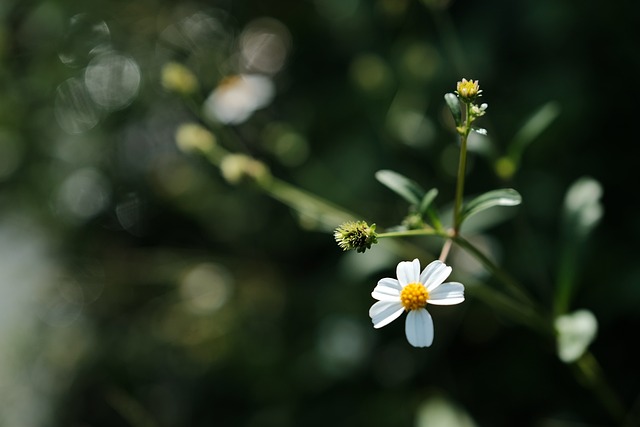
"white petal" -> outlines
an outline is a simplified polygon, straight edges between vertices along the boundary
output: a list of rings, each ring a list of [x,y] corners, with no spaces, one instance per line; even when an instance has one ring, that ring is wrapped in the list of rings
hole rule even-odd
[[[370,308],[369,313],[375,328],[380,328],[388,324],[400,316],[405,309],[399,301],[378,301]]]
[[[464,301],[464,285],[457,282],[449,282],[442,284],[429,293],[428,303],[436,305],[451,305],[458,304]]]
[[[433,343],[434,331],[432,319],[429,313],[424,308],[419,310],[413,310],[408,313],[405,326],[405,331],[408,342],[415,347],[428,347]]]
[[[420,275],[420,281],[425,285],[426,289],[430,292],[438,286],[451,274],[452,268],[448,266],[439,260],[435,260],[428,265],[422,272]]]
[[[415,283],[419,281],[420,275],[420,264],[418,259],[414,259],[413,261],[404,261],[399,263],[396,270],[397,275],[399,283],[403,287],[410,283]]]
[[[402,288],[399,283],[396,279],[386,278],[382,278],[378,283],[371,294],[375,299],[389,301],[394,300],[398,300]]]

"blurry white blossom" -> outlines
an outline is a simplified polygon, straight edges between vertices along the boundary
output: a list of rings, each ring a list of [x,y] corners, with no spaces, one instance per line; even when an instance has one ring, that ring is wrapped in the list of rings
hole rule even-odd
[[[557,333],[557,344],[559,357],[563,362],[570,363],[576,361],[583,355],[587,348],[596,337],[598,324],[596,318],[593,313],[587,310],[578,310],[574,312],[560,316],[555,321],[555,326]]]
[[[272,100],[275,93],[275,89],[271,80],[264,76],[252,74],[241,74],[227,77],[220,82],[205,102],[204,108],[206,116],[225,124],[240,124],[247,120],[255,111],[268,105]]]

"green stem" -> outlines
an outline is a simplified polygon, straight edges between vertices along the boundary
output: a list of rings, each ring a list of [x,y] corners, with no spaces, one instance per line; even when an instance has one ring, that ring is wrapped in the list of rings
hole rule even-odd
[[[506,271],[499,267],[469,241],[458,235],[452,237],[453,241],[459,246],[474,257],[493,275],[507,287],[511,294],[522,302],[535,309],[536,304],[530,296],[516,280],[509,275]]]
[[[613,419],[620,425],[637,425],[631,420],[627,420],[626,424],[624,423],[625,417],[625,411],[620,399],[605,379],[602,369],[597,360],[591,352],[587,351],[572,365],[574,368],[574,373],[579,381],[596,395]]]
[[[420,229],[400,231],[388,232],[376,234],[378,238],[399,237],[404,237],[420,235],[442,235],[442,233],[432,228],[423,228],[425,229]]]
[[[482,301],[490,307],[516,322],[520,323],[529,328],[548,338],[554,335],[553,329],[547,320],[531,307],[523,303],[504,293],[490,287],[479,284],[476,286],[467,286],[465,291]]]
[[[328,229],[333,229],[338,225],[347,221],[352,221],[358,218],[358,216],[311,193],[303,190],[277,178],[272,177],[263,181],[257,181],[258,185],[267,193],[275,199],[294,209],[300,213],[309,217],[317,221]]]
[[[467,145],[468,136],[470,132],[472,123],[474,118],[471,112],[469,103],[463,101],[464,108],[464,123],[458,130],[460,138],[460,153],[457,176],[453,223],[454,224],[453,229],[454,236],[459,234],[462,221],[461,211],[464,194],[464,187],[466,171]]]
[[[454,212],[454,235],[458,235],[460,230],[461,222],[461,209],[464,190],[464,185],[466,169],[467,145],[467,134],[465,134],[460,136],[460,155],[458,169],[456,189]]]

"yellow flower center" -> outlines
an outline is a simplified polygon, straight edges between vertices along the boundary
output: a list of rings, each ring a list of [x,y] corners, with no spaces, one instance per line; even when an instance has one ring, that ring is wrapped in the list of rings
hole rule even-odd
[[[426,306],[429,294],[423,284],[419,283],[410,283],[402,289],[400,296],[400,300],[406,311],[417,310],[422,308]]]

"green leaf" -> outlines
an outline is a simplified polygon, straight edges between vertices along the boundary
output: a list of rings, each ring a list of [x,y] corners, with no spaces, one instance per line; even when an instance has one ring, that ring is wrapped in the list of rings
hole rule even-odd
[[[545,104],[534,113],[520,129],[509,144],[509,155],[514,161],[518,162],[525,148],[546,129],[547,129],[560,113],[560,108],[557,102],[552,101]]]
[[[425,194],[425,192],[418,184],[402,175],[390,170],[381,170],[376,172],[375,176],[378,181],[402,197],[412,205],[419,205]]]
[[[570,187],[565,196],[562,219],[560,239],[561,243],[561,250],[558,265],[556,292],[554,300],[554,307],[556,314],[563,314],[568,310],[579,283],[578,275],[582,261],[584,246],[591,232],[600,221],[603,215],[603,207],[600,200],[603,194],[603,187],[598,181],[589,177],[581,177]]]
[[[515,206],[520,204],[522,200],[521,196],[515,189],[498,189],[483,194],[466,203],[462,210],[460,222],[461,223],[468,218],[480,212],[495,206]]]
[[[430,190],[425,194],[420,203],[419,210],[420,214],[424,216],[430,208],[433,201],[436,197],[438,194],[438,190],[434,188]]]
[[[455,122],[456,126],[460,126],[462,122],[462,115],[460,105],[458,98],[455,94],[451,93],[444,94],[444,98],[451,112]]]

